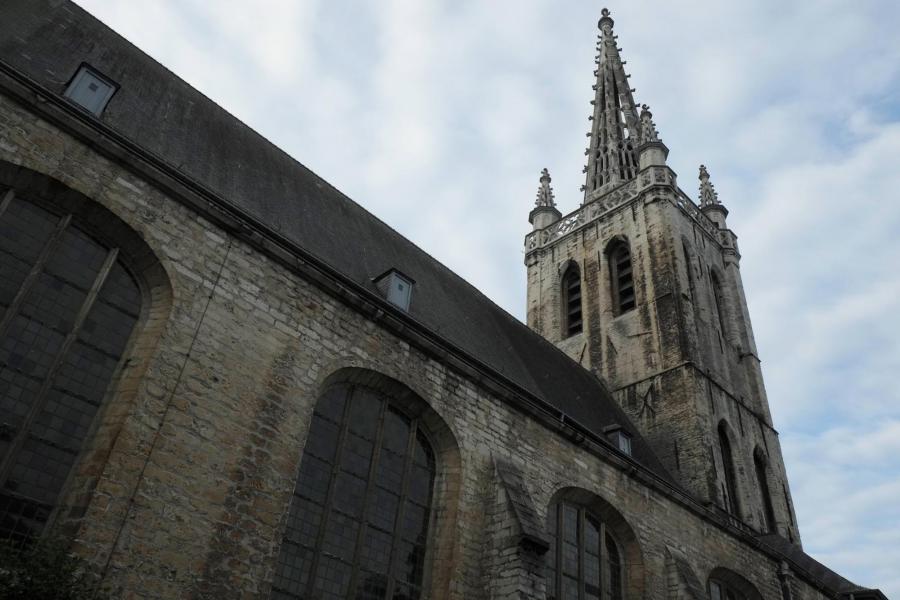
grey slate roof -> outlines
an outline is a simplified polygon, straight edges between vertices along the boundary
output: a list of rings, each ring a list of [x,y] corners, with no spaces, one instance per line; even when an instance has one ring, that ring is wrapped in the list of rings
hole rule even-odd
[[[677,485],[599,381],[540,336],[493,303],[471,285],[147,55],[73,3],[48,0],[5,0],[0,7],[0,59],[45,87],[50,93],[61,94],[80,65],[85,62],[120,85],[101,117],[102,122],[210,190],[262,221],[344,276],[375,292],[371,279],[394,267],[416,281],[409,314],[425,327],[598,435],[610,424],[620,424],[633,435],[633,457],[663,479]]]

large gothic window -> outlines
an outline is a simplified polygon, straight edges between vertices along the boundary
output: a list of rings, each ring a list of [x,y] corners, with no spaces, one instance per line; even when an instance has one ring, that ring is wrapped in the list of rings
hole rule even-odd
[[[359,385],[339,385],[328,389],[318,402],[313,415],[276,568],[272,597],[280,599],[317,598],[321,599],[412,600],[422,597],[423,567],[435,474],[435,455],[417,420],[409,418],[394,406],[388,396]]]
[[[611,296],[614,313],[618,315],[636,308],[631,257],[628,242],[621,240],[611,244],[607,251],[610,274]]]
[[[576,265],[572,264],[566,270],[562,280],[562,291],[564,315],[564,334],[568,337],[581,333],[583,328],[582,317],[582,307],[581,280],[580,271]]]
[[[141,295],[138,286],[118,258],[118,249],[98,241],[85,231],[71,214],[58,214],[17,196],[12,190],[0,193],[0,539],[26,540],[40,534],[57,503],[67,478],[84,443],[140,313]]]
[[[737,481],[734,464],[732,451],[727,429],[727,424],[723,421],[719,423],[718,432],[720,451],[722,459],[725,479],[723,494],[724,498],[724,506],[727,511],[735,516],[739,516],[739,510],[737,486]]]
[[[621,600],[623,596],[624,565],[618,545],[599,516],[582,506],[561,502],[551,508],[550,528],[551,546],[547,556],[547,600]]]

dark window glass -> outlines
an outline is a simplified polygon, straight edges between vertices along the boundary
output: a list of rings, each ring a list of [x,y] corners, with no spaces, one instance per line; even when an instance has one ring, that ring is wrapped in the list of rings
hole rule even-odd
[[[68,215],[57,215],[12,194],[5,194],[0,205],[0,539],[26,540],[39,534],[55,506],[70,471],[82,447],[140,313],[140,289],[117,259],[118,251],[94,240]]]
[[[568,268],[563,277],[562,289],[564,317],[564,332],[566,336],[571,336],[582,332],[583,327],[582,320],[582,311],[581,278],[579,269],[573,265]]]
[[[710,579],[709,584],[710,596],[712,600],[747,600],[747,595],[739,591],[731,585],[719,580]]]
[[[551,539],[550,549],[546,556],[547,600],[621,600],[623,596],[623,567],[617,545],[603,522],[586,508],[561,502],[551,509],[549,532]]]
[[[420,599],[426,544],[435,473],[434,453],[415,420],[411,420],[391,405],[389,398],[360,386],[335,386],[321,397],[314,412],[278,560],[272,598],[299,598]]]
[[[629,247],[626,242],[618,242],[608,250],[608,259],[610,270],[611,293],[614,311],[618,315],[633,309],[636,305],[635,300],[632,265]]]

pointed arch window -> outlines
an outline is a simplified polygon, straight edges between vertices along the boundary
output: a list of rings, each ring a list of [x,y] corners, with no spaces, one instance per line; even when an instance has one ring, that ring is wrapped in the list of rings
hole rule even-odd
[[[91,427],[141,313],[141,291],[119,256],[119,249],[93,238],[77,215],[42,207],[10,190],[0,194],[0,539],[27,540],[40,534],[60,500],[64,485],[88,437]]]
[[[767,460],[765,456],[758,447],[754,454],[754,463],[758,486],[760,492],[763,508],[765,521],[763,522],[765,532],[774,532],[776,529],[776,521],[768,483],[767,468]]]
[[[600,517],[585,507],[561,501],[551,508],[550,528],[551,546],[547,556],[547,600],[623,600],[624,565],[618,544]]]
[[[568,337],[581,333],[583,329],[582,310],[581,278],[580,271],[577,265],[571,264],[566,270],[562,280],[562,296],[564,332],[565,336]]]
[[[718,431],[719,443],[723,466],[725,482],[724,496],[724,508],[733,515],[739,516],[739,510],[736,473],[735,470],[732,450],[730,442],[726,423],[723,421],[719,423]]]
[[[318,401],[314,411],[276,568],[272,598],[283,599],[317,598],[322,599],[362,598],[376,600],[395,598],[414,600],[422,597],[423,568],[435,475],[435,454],[417,419],[405,415],[386,395],[362,386],[345,384],[329,388]]]
[[[623,240],[618,240],[608,247],[607,253],[610,272],[611,295],[614,312],[618,315],[634,309],[636,305],[635,300],[632,263],[630,251],[628,243]]]

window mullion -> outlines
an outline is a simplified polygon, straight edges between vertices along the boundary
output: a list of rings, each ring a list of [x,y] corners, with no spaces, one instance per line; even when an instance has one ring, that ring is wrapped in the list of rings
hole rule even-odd
[[[586,558],[585,537],[585,509],[579,508],[578,513],[576,537],[578,552],[578,593],[580,600],[585,600],[586,592],[585,562]]]
[[[350,414],[350,408],[353,397],[354,387],[349,387],[346,394],[342,421],[334,463],[331,471],[321,523],[317,534],[313,557],[307,584],[306,597],[314,597],[314,586],[324,543],[324,537],[327,530],[329,518],[331,514],[337,477],[346,444],[346,438],[349,430]]]
[[[380,457],[380,452],[383,441],[384,429],[386,418],[387,402],[382,398],[374,444],[367,481],[359,530],[354,552],[353,568],[347,597],[354,597],[359,576],[359,566],[362,547],[365,539],[365,534],[367,527],[367,521],[375,485],[377,464]]]
[[[0,219],[11,203],[15,195],[14,189],[10,188],[4,195],[2,201],[0,201]]]
[[[613,600],[609,597],[608,590],[611,581],[608,566],[608,554],[606,546],[606,526],[604,522],[600,520],[599,535],[599,559],[600,563],[599,576],[600,577],[599,586],[601,600]]]
[[[398,560],[397,552],[402,533],[402,522],[405,511],[405,505],[409,490],[409,484],[418,425],[418,420],[412,420],[410,426],[410,430],[405,460],[404,465],[404,469],[397,515],[393,533],[391,552],[388,567],[389,571],[387,579],[386,593],[385,598],[392,598],[395,585],[395,561]]]
[[[118,255],[118,248],[110,250],[77,314],[73,327],[64,340],[52,362],[31,406],[18,432],[12,441],[0,466],[0,487],[5,485],[13,465],[15,457],[22,446],[29,431],[46,403],[47,394],[68,351],[76,340],[81,328],[97,297]],[[61,233],[71,216],[61,219],[57,233]],[[44,260],[49,256],[48,247],[51,245],[49,241],[40,258]]]
[[[556,576],[556,589],[555,598],[560,599],[562,596],[562,572],[564,562],[562,556],[564,546],[563,539],[563,503],[558,503],[556,509],[557,530]]]
[[[61,238],[64,231],[71,221],[72,215],[68,214],[60,219],[50,237],[44,245],[36,261],[20,286],[18,291],[8,307],[3,317],[0,321],[0,340],[6,335],[8,328],[14,317],[18,314],[25,299],[28,295]],[[3,204],[7,204],[7,198],[11,199],[8,192]]]

